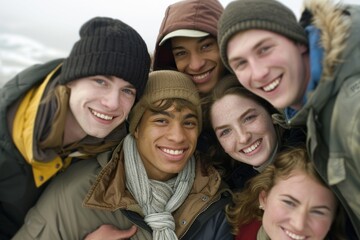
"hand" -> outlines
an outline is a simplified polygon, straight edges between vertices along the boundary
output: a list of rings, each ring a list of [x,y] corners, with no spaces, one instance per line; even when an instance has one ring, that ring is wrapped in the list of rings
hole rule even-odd
[[[133,236],[136,232],[138,228],[134,225],[130,228],[126,230],[121,230],[112,225],[106,224],[104,224],[94,231],[88,234],[84,239],[85,240],[123,240],[128,239]]]

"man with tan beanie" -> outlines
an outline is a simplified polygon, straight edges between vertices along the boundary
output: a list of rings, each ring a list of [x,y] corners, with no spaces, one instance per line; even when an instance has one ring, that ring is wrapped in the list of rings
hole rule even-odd
[[[227,68],[235,74],[242,85],[254,93],[264,98],[277,108],[283,109],[289,126],[307,125],[307,144],[309,153],[318,171],[336,194],[345,208],[357,234],[360,239],[360,103],[360,5],[352,5],[336,4],[329,0],[309,0],[305,2],[305,9],[299,23],[291,10],[276,0],[237,0],[229,3],[219,21],[219,42],[222,59]]]
[[[81,161],[72,165],[64,174],[58,176],[46,190],[34,208],[30,210],[24,225],[13,239],[94,239],[90,233],[105,223],[110,224],[119,229],[127,229],[136,224],[137,232],[131,239],[171,240],[176,239],[233,239],[223,209],[230,199],[230,194],[223,184],[219,174],[213,167],[203,168],[195,152],[197,138],[202,128],[200,100],[196,87],[186,75],[179,72],[166,70],[151,72],[143,96],[135,106],[130,115],[130,134],[111,152],[99,155],[96,161]]]

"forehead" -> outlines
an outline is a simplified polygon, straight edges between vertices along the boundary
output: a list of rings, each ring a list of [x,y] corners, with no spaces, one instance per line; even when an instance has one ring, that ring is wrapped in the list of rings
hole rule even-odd
[[[232,36],[228,42],[227,51],[227,52],[230,59],[233,54],[235,49],[239,52],[246,52],[249,50],[253,50],[262,43],[267,41],[274,40],[283,40],[287,38],[283,36],[274,32],[269,31],[260,29],[252,29],[250,30],[242,31]]]
[[[300,201],[316,205],[321,204],[327,204],[335,208],[336,202],[335,198],[331,190],[322,185],[318,180],[304,172],[299,170],[296,170],[291,172],[290,176],[286,178],[277,178],[276,182],[274,186],[270,191],[269,196],[286,195],[292,196]]]
[[[216,113],[218,111],[236,111],[236,110],[240,111],[244,111],[250,108],[262,111],[262,110],[266,111],[264,107],[254,100],[246,96],[237,94],[236,93],[232,93],[226,95],[214,102],[212,109],[212,112]],[[233,107],[236,106],[236,108]]]
[[[171,43],[173,48],[177,48],[181,47],[185,48],[200,44],[208,40],[214,40],[216,39],[212,36],[207,36],[205,37],[175,37],[171,38]]]

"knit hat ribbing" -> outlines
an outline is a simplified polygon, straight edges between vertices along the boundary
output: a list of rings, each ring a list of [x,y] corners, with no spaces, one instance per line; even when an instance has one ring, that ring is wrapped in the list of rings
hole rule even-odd
[[[236,34],[242,31],[253,29],[261,29],[274,32],[289,38],[299,43],[308,44],[307,36],[304,30],[297,21],[296,17],[290,9],[281,3],[275,0],[236,0],[227,5],[218,23],[218,39],[220,50],[220,55],[225,66],[232,72],[231,68],[229,65],[227,55],[227,46],[230,39]]]
[[[177,98],[178,99],[183,99],[191,103],[195,106],[197,110],[198,124],[199,133],[201,132],[202,126],[202,114],[200,98],[198,91],[196,87],[192,81],[187,75],[177,71],[167,70],[150,72],[148,81],[144,93],[142,97],[132,110],[129,116],[130,120],[130,124],[129,129],[131,134],[133,134],[141,119],[144,113],[147,109],[148,103],[154,103],[160,100]]]
[[[141,96],[146,84],[148,75],[150,68],[150,58],[145,41],[142,38],[132,27],[119,20],[103,17],[92,18],[82,26],[80,30],[80,39],[74,45],[70,54],[63,64],[61,74],[61,84],[65,84],[70,81],[85,77],[98,75],[115,76],[123,79],[131,83],[137,89],[137,99]]]

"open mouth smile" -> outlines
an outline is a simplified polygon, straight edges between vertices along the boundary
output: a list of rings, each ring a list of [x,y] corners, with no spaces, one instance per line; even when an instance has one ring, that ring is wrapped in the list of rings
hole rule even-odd
[[[279,85],[280,81],[280,77],[276,79],[269,84],[261,88],[266,92],[269,92],[274,90]]]
[[[212,70],[208,71],[204,73],[195,75],[193,74],[191,75],[192,79],[194,82],[200,84],[198,83],[203,83],[207,81],[209,77]]]
[[[284,230],[285,234],[291,238],[295,240],[303,240],[307,237],[304,236],[301,236],[291,232],[287,230]]]
[[[92,109],[90,109],[91,113],[95,116],[103,120],[105,120],[109,121],[113,119],[115,117],[113,116],[108,115],[101,113],[100,113]]]
[[[252,152],[258,148],[262,141],[260,140],[258,140],[250,146],[241,150],[243,152],[246,154],[248,154]]]
[[[168,154],[176,156],[183,154],[185,151],[184,149],[180,150],[177,150],[165,148],[161,148],[162,151]]]

